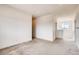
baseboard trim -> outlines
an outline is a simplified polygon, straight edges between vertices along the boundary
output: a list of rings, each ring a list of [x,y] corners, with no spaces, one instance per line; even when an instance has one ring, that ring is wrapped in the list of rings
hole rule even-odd
[[[47,40],[39,38],[34,38],[36,39],[45,41],[50,42],[54,42],[54,40],[52,41]]]
[[[26,42],[17,43],[19,44],[14,44],[14,45],[3,48],[0,49],[0,51],[13,47],[23,44],[32,42],[32,40],[30,40]]]

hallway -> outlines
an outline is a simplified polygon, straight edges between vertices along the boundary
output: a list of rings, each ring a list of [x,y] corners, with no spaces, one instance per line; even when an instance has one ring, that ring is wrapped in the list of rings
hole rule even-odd
[[[0,54],[3,55],[63,55],[61,54],[70,55],[78,55],[79,53],[79,51],[74,43],[75,42],[64,41],[61,39],[57,39],[53,42],[46,41],[39,39],[34,39],[34,40],[27,43],[23,43],[9,48],[7,48],[0,50]]]

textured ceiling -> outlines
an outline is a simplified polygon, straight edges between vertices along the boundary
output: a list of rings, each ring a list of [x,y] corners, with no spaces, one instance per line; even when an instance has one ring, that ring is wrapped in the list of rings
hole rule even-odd
[[[75,5],[70,5],[66,4],[68,5],[64,4],[65,5],[61,4],[11,4],[10,6],[18,9],[19,10],[20,10],[26,13],[32,14],[34,16],[39,16],[52,13],[52,14],[56,14],[59,13],[60,14],[72,12],[77,8],[77,5],[73,4]]]

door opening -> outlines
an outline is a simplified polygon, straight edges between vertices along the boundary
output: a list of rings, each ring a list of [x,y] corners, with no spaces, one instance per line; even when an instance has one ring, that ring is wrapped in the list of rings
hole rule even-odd
[[[35,31],[36,27],[36,19],[33,15],[32,18],[32,39],[35,38],[35,37],[36,32],[35,34],[36,29]]]

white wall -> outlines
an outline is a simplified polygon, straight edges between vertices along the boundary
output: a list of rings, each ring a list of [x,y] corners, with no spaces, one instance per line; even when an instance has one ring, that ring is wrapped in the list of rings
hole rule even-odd
[[[25,14],[18,10],[10,7],[7,5],[0,5],[0,49],[3,48],[11,46],[17,44],[24,42],[26,42],[32,40],[32,16],[30,15]]]
[[[76,20],[75,25],[76,26],[75,29],[75,41],[79,49],[79,13],[78,13],[75,19]]]
[[[56,38],[63,39],[63,30],[56,30]]]
[[[53,41],[55,38],[55,20],[53,16],[51,15],[46,15],[44,16],[38,17],[36,20],[36,37],[42,39],[50,41]]]
[[[64,35],[60,36],[65,40],[70,41],[74,41],[75,39],[75,32],[74,28],[75,30],[74,24],[75,26],[75,14],[67,14],[69,15],[64,15],[63,17],[63,15],[58,17],[57,21],[58,20],[60,24],[59,27],[59,29],[62,30],[61,27],[62,25],[61,24],[66,21],[70,22],[69,23],[69,28],[67,29],[63,29],[63,33],[62,34]],[[61,34],[60,33],[60,35],[61,35]]]

